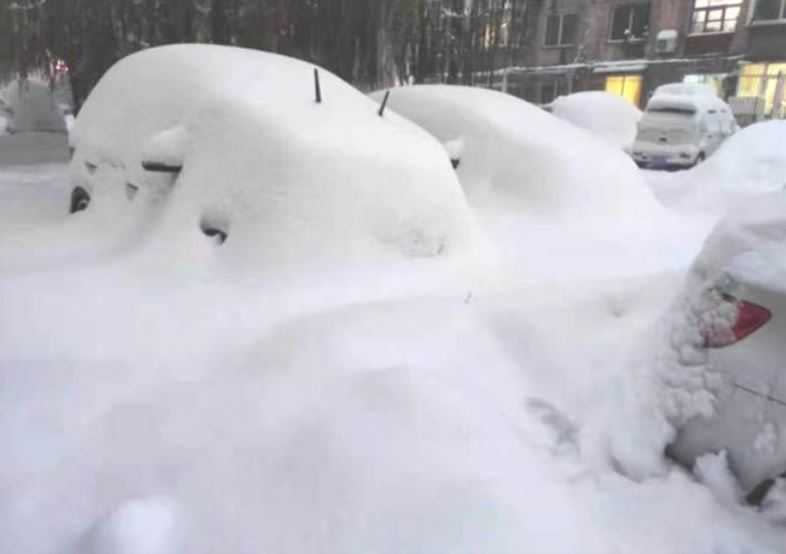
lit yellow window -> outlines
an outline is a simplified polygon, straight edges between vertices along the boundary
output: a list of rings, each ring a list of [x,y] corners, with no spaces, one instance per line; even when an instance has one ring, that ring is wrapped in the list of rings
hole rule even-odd
[[[741,77],[739,81],[738,90],[738,96],[747,97],[754,97],[759,95],[760,85],[760,78],[754,77]]]
[[[615,76],[613,77],[607,77],[605,90],[610,93],[621,96],[623,95],[624,78]]]
[[[605,90],[610,93],[618,95],[623,97],[633,104],[638,106],[641,97],[642,81],[641,75],[617,75],[607,77]]]
[[[772,64],[747,64],[742,67],[738,87],[738,96],[749,97],[760,97],[764,99],[765,103],[764,109],[767,114],[772,112],[774,105],[775,95],[780,74],[786,76],[786,63],[774,63]],[[779,111],[781,107],[776,107]]]
[[[775,63],[771,64],[768,64],[767,69],[767,76],[773,76],[777,77],[781,73],[786,74],[786,63]]]

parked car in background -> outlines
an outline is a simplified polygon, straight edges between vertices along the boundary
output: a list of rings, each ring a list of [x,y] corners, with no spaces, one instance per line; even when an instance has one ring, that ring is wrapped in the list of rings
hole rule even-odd
[[[714,399],[712,412],[690,418],[679,430],[676,440],[669,448],[671,456],[690,467],[703,454],[726,451],[730,468],[751,500],[760,500],[770,481],[786,472],[786,318],[786,195],[779,192],[761,196],[749,202],[740,204],[734,214],[721,221],[707,240],[703,249],[691,269],[684,294],[671,321],[670,341],[681,363],[677,376],[697,388],[707,387]]]
[[[659,87],[647,104],[646,110],[639,124],[632,150],[632,157],[639,166],[659,169],[664,168],[683,168],[692,167],[714,153],[724,140],[737,131],[737,123],[729,106],[715,94],[711,88],[698,85],[673,84]]]

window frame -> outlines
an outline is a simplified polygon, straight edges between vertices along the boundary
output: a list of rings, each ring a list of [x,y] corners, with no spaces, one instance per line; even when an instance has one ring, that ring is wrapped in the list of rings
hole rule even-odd
[[[782,62],[760,62],[744,66],[740,74],[736,95],[743,97],[756,97],[761,99],[764,103],[764,114],[771,117],[774,109],[774,97],[770,99],[770,94],[774,94],[778,79],[781,74],[786,74],[786,63]],[[786,100],[784,100],[782,105],[786,107]]]
[[[611,13],[611,19],[609,27],[609,35],[608,42],[613,43],[633,42],[634,43],[645,42],[648,36],[638,36],[630,40],[624,36],[621,38],[614,38],[614,25],[618,10],[628,9],[628,24],[626,29],[632,28],[637,7],[646,6],[647,16],[646,32],[649,33],[650,22],[649,18],[651,7],[651,2],[649,2],[619,4],[614,7]]]
[[[544,48],[563,48],[576,46],[579,24],[578,13],[574,12],[566,12],[564,13],[559,13],[547,14],[544,32],[543,44]],[[575,17],[575,26],[573,41],[568,43],[563,43],[564,26],[565,18],[571,16]],[[553,44],[548,43],[549,19],[557,17],[559,22],[557,30],[557,43]]]
[[[786,0],[780,0],[780,17],[772,19],[756,19],[756,10],[760,0],[753,0],[750,5],[749,23],[751,26],[762,25],[782,24],[786,22]]]
[[[694,0],[691,14],[690,29],[689,35],[728,34],[736,32],[740,14],[742,12],[744,2],[741,0],[729,0],[729,4],[715,5],[711,5],[700,7],[696,6],[698,0]],[[735,8],[739,10],[737,17],[733,19],[734,22],[734,27],[730,30],[725,30],[725,24],[733,20],[727,17],[727,10]],[[696,14],[700,13],[704,15],[702,23],[704,29],[700,30],[696,30]],[[707,30],[707,24],[714,22],[720,22],[720,30]],[[714,20],[710,20],[709,16],[711,12],[717,12],[720,11],[721,15],[720,19]]]

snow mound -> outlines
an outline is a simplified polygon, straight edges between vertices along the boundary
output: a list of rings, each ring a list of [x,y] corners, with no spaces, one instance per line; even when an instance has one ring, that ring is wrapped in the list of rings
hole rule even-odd
[[[643,112],[622,97],[602,91],[587,91],[559,97],[552,104],[552,114],[592,133],[614,146],[622,149],[629,148],[635,140],[638,125]]]
[[[618,221],[650,219],[659,208],[632,161],[620,151],[592,138],[583,130],[515,97],[486,89],[439,85],[426,85],[391,89],[389,107],[424,127],[444,144],[453,145],[460,139],[463,152],[457,172],[471,202],[519,212],[548,222],[609,219]],[[379,100],[383,91],[372,95]]]
[[[751,125],[727,139],[716,153],[703,164],[695,168],[692,178],[704,182],[716,179],[728,190],[749,193],[758,193],[784,189],[786,185],[786,150],[782,147],[786,140],[786,121],[769,121]]]
[[[721,220],[706,240],[703,248],[693,265],[692,272],[704,281],[718,277],[721,272],[726,271],[734,265],[734,261],[751,253],[767,254],[782,251],[786,242],[786,193],[776,192],[750,198],[738,203],[735,210]],[[768,256],[769,270],[775,270],[782,256]],[[742,271],[741,264],[737,263],[736,267]],[[777,286],[778,282],[772,282],[772,286]],[[766,274],[760,273],[760,278]]]
[[[456,253],[474,241],[475,225],[459,184],[441,145],[418,127],[392,113],[379,117],[375,103],[328,71],[319,70],[322,103],[315,102],[314,66],[285,56],[237,48],[202,45],[175,45],[146,50],[119,61],[100,81],[80,111],[70,140],[76,151],[71,166],[74,183],[90,191],[94,199],[83,219],[100,210],[123,210],[123,201],[106,200],[126,189],[140,192],[128,195],[136,205],[153,204],[160,212],[150,234],[156,250],[165,258],[175,252],[180,260],[195,256],[234,263],[265,265],[342,258],[365,259],[370,256],[432,257]],[[199,230],[218,225],[229,237],[220,249]],[[183,167],[178,175],[147,171],[142,166],[146,162]]]
[[[46,81],[31,77],[25,80],[19,80],[9,83],[0,93],[4,103],[9,110],[12,117],[7,123],[8,129],[17,132],[66,132],[66,124],[64,116],[55,96]]]
[[[81,550],[87,554],[174,554],[184,551],[184,539],[183,532],[179,527],[177,508],[174,502],[169,499],[156,497],[125,502],[95,525],[84,541],[86,549]]]
[[[702,211],[721,214],[728,210],[736,210],[739,203],[753,196],[775,191],[782,191],[786,186],[786,152],[782,146],[786,140],[786,121],[768,121],[754,124],[729,137],[714,154],[703,163],[690,170],[670,175],[653,175],[651,180],[654,191],[667,204],[686,211]]]

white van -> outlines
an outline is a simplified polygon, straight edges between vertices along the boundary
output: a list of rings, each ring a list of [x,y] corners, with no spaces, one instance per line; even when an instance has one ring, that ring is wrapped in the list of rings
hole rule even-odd
[[[667,168],[690,167],[700,162],[713,153],[727,137],[737,131],[737,125],[730,107],[710,89],[680,84],[660,86],[649,101],[645,112],[639,124],[631,155],[639,167]]]

